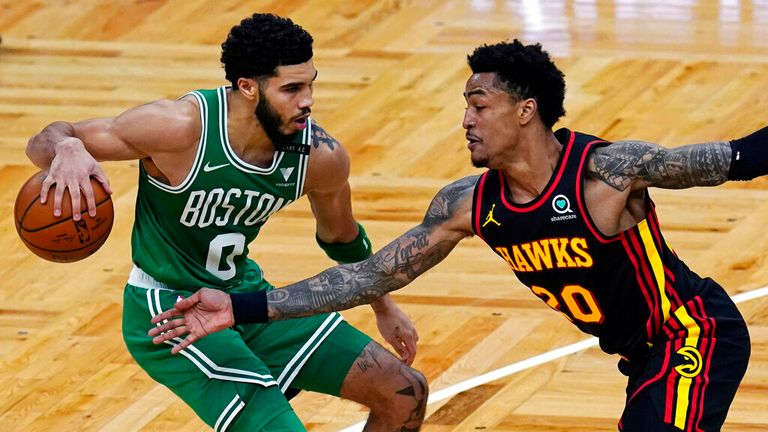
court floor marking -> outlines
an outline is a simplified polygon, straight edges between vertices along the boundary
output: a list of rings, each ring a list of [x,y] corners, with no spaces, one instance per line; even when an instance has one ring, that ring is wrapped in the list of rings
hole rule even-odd
[[[469,379],[430,394],[427,405],[452,397],[462,392],[530,368],[597,346],[598,338],[593,337],[588,339],[547,352]],[[732,296],[732,300],[737,304],[768,295],[768,285],[761,288],[745,292]],[[366,421],[362,421],[344,429],[339,432],[361,432]]]

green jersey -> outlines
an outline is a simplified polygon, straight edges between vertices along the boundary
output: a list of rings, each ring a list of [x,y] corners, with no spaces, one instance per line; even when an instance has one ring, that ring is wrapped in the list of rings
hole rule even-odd
[[[242,282],[245,271],[261,271],[256,264],[247,259],[249,243],[255,239],[263,225],[271,215],[296,200],[302,195],[308,160],[313,122],[308,118],[306,129],[296,133],[290,142],[275,150],[271,165],[264,168],[247,163],[237,156],[229,142],[227,130],[227,109],[226,86],[213,90],[198,90],[190,93],[198,102],[202,127],[197,153],[191,170],[179,186],[169,186],[148,175],[140,163],[139,183],[135,219],[132,235],[132,257],[134,264],[158,282],[172,288],[183,288],[190,290],[204,286],[225,289],[234,287]]]

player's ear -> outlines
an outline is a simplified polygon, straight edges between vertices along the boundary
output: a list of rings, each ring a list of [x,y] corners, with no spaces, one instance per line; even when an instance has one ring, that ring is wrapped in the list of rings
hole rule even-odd
[[[522,100],[519,104],[519,112],[520,124],[524,125],[530,122],[534,117],[537,111],[537,104],[536,100],[532,98]]]
[[[251,78],[239,78],[237,81],[238,91],[249,100],[253,100],[258,101],[259,95],[259,86],[257,81]]]

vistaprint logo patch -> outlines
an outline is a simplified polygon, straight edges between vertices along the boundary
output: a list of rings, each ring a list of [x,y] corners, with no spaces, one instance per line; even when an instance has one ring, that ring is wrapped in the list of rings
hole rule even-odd
[[[285,168],[280,168],[280,171],[285,181],[284,183],[276,183],[277,186],[282,187],[288,187],[295,186],[297,182],[288,182],[289,179],[294,171],[294,167],[287,167]]]
[[[571,204],[569,198],[564,195],[560,194],[555,196],[552,200],[551,204],[553,209],[559,216],[552,216],[551,221],[555,222],[557,221],[573,219],[577,218],[576,214],[571,209]]]
[[[285,181],[288,181],[294,169],[294,167],[288,167],[286,168],[280,168],[280,170]]]

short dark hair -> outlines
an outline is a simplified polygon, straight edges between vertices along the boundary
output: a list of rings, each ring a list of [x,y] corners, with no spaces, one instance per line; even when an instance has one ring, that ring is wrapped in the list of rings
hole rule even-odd
[[[492,45],[484,45],[476,48],[472,54],[468,56],[468,63],[473,73],[479,73],[492,72],[498,75],[506,88],[502,89],[518,100],[532,98],[537,101],[539,114],[545,126],[551,128],[565,113],[563,105],[565,93],[565,86],[564,75],[551,60],[547,52],[543,50],[540,44],[525,45],[516,39],[511,42],[503,42]]]
[[[244,19],[230,30],[226,40],[222,45],[221,61],[224,67],[226,79],[236,86],[238,78],[252,78],[266,76],[275,76],[277,67],[283,65],[294,65],[309,61],[313,57],[312,47],[313,39],[309,33],[289,19],[270,14],[256,13]]]

